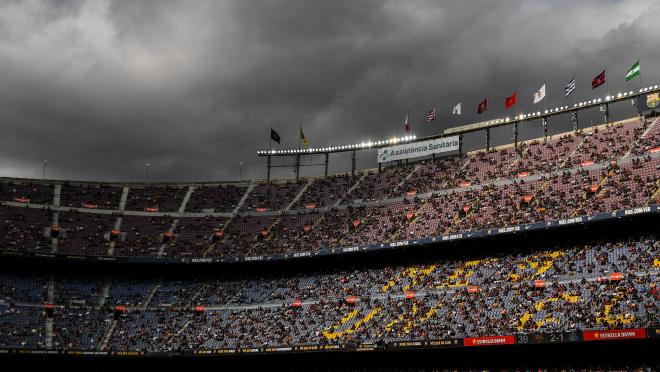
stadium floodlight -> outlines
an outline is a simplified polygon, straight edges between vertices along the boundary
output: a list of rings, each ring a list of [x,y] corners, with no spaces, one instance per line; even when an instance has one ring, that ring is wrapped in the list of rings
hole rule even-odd
[[[632,95],[633,93],[633,91],[631,91],[630,90],[629,95]]]

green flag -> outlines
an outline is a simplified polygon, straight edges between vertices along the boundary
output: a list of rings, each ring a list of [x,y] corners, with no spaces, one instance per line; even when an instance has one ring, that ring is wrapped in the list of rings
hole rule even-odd
[[[627,73],[625,80],[628,81],[629,81],[635,77],[636,77],[640,75],[640,61],[638,61],[630,67]]]

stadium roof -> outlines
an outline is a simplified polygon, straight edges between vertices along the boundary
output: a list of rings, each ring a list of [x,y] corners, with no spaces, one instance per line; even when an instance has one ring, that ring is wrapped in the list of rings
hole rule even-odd
[[[457,135],[503,126],[522,123],[546,118],[601,106],[601,105],[621,102],[641,95],[660,92],[660,85],[656,84],[636,90],[619,92],[615,95],[609,95],[605,97],[591,99],[574,103],[573,105],[560,106],[535,112],[523,113],[513,117],[498,118],[451,128],[445,129],[443,134],[418,138],[414,135],[375,141],[365,141],[355,144],[331,145],[322,147],[289,149],[258,149],[257,156],[288,156],[304,154],[318,154],[335,153],[387,147],[394,144],[414,142],[443,137],[450,135]]]

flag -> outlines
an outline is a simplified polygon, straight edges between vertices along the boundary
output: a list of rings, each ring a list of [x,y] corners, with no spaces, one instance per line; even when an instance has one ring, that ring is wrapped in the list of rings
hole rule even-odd
[[[567,85],[565,88],[565,94],[566,98],[568,96],[575,90],[576,86],[575,78],[573,78]]]
[[[279,144],[280,144],[281,138],[277,132],[275,132],[271,127],[271,140],[277,142]]]
[[[592,89],[594,89],[605,83],[606,77],[606,71],[604,70],[592,80]]]
[[[408,112],[406,115],[404,126],[406,133],[410,133],[411,129],[411,127],[408,120]]]
[[[480,114],[484,112],[488,109],[488,99],[486,98],[479,104],[477,113]]]
[[[306,138],[302,129],[301,127],[300,129],[300,139],[307,148],[308,146],[308,142]]]
[[[435,120],[436,116],[436,108],[433,108],[431,111],[427,112],[426,117],[426,121],[429,122],[433,120]]]
[[[461,101],[454,106],[452,114],[457,115],[461,115]]]
[[[505,106],[507,110],[513,106],[517,101],[516,93],[514,90],[514,92],[510,97],[506,97],[505,102]]]
[[[626,76],[625,81],[629,81],[636,77],[640,75],[640,61],[638,61],[632,65],[629,69]]]
[[[533,102],[534,104],[538,103],[544,99],[546,94],[545,91],[546,91],[546,87],[544,83],[541,88],[536,92],[534,93],[533,98]]]

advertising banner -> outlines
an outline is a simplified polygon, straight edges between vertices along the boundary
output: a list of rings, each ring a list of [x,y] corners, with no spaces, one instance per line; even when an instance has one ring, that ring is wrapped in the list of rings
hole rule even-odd
[[[586,341],[609,340],[616,339],[629,339],[646,338],[646,334],[645,329],[625,329],[621,330],[611,330],[589,331],[583,331],[583,340]]]
[[[515,340],[514,336],[487,336],[483,337],[464,338],[464,346],[468,347],[471,346],[484,346],[497,345],[514,344]]]
[[[383,148],[378,150],[378,155],[377,159],[378,163],[415,158],[435,154],[455,151],[459,151],[459,136],[450,136],[452,137],[447,137],[424,141],[415,142]]]

